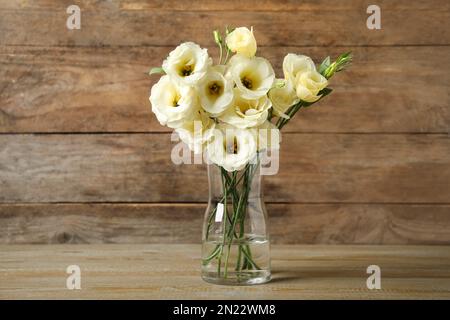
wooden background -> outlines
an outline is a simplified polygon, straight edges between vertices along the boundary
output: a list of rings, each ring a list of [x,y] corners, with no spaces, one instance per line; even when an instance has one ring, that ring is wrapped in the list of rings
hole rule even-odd
[[[353,50],[355,62],[349,71],[335,77],[331,83],[336,92],[313,108],[303,111],[287,127],[283,138],[280,174],[266,179],[265,189],[273,243],[406,244],[450,244],[450,2],[446,0],[413,1],[318,0],[302,1],[248,0],[190,2],[169,0],[153,1],[136,0],[118,1],[0,0],[0,243],[199,243],[207,190],[205,166],[174,166],[170,160],[171,143],[168,131],[159,125],[151,113],[148,97],[150,87],[158,78],[146,75],[151,66],[159,66],[168,53],[182,41],[194,41],[216,53],[211,31],[226,25],[254,27],[261,55],[271,60],[280,77],[282,58],[289,52],[307,54],[319,63],[325,56]],[[382,30],[366,29],[367,6],[373,2],[381,6]],[[67,6],[77,3],[81,9],[81,30],[66,30]]]

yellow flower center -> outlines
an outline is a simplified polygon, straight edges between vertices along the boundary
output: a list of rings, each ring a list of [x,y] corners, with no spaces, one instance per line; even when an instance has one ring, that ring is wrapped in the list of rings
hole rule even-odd
[[[208,87],[209,93],[210,95],[217,96],[221,94],[223,90],[223,87],[219,84],[221,83],[215,82],[211,82]]]
[[[243,85],[248,89],[252,89],[253,87],[253,81],[249,78],[245,76],[241,79]]]
[[[179,101],[181,98],[179,94],[177,94],[173,97],[172,106],[175,107],[179,107]]]
[[[194,67],[193,65],[185,65],[181,68],[180,73],[180,75],[184,77],[191,75],[193,71]]]

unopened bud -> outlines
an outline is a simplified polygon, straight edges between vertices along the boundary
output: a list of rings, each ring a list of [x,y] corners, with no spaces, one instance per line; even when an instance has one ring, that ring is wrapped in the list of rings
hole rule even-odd
[[[221,44],[222,43],[222,39],[220,34],[219,31],[215,30],[214,32],[213,30],[214,39],[217,44]]]

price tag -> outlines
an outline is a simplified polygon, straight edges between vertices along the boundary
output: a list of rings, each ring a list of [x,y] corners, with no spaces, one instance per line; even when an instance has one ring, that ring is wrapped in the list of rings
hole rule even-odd
[[[217,206],[215,218],[215,222],[222,222],[224,210],[224,205],[222,203],[218,203]]]

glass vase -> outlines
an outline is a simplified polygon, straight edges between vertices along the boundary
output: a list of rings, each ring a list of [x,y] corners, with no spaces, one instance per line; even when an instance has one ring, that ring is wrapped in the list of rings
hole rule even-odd
[[[214,164],[208,164],[209,198],[204,220],[202,240],[202,277],[205,281],[217,284],[238,285],[247,285],[264,283],[269,281],[271,277],[270,262],[270,246],[267,225],[267,215],[263,199],[262,179],[259,161],[257,163],[249,164],[241,171],[228,172],[224,169]]]

